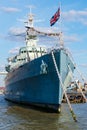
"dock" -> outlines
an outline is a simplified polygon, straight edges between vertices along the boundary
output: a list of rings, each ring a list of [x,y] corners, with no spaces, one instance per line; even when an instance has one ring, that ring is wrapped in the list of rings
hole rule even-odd
[[[80,92],[67,92],[67,93],[70,103],[85,103],[85,100],[83,96]],[[65,103],[66,103],[66,99],[64,95],[63,98],[62,102]],[[87,98],[87,92],[84,92],[84,93]]]

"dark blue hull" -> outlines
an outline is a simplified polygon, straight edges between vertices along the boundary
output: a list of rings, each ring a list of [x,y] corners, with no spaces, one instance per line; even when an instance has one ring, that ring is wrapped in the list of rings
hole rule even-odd
[[[6,87],[5,92],[5,98],[11,101],[20,103],[37,105],[42,106],[48,107],[49,108],[53,108],[54,110],[58,110],[62,100],[63,94],[63,92],[58,78],[54,64],[51,53],[49,53],[32,61],[25,64],[12,72],[9,72],[6,77],[5,80]],[[69,70],[68,68],[68,64],[69,64],[73,72],[74,68],[74,67],[71,61],[65,51],[66,50],[61,49],[54,51],[54,55],[57,63],[58,68],[62,78],[63,84],[66,79],[68,75]],[[42,63],[42,59],[43,60],[47,67],[46,66],[46,71],[45,73],[41,67]],[[68,82],[70,82],[69,80]]]

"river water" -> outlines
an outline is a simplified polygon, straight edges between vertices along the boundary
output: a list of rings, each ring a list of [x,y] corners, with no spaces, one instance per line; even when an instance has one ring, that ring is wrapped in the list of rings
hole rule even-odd
[[[73,120],[67,104],[62,104],[62,112],[60,114],[54,113],[50,113],[45,111],[32,109],[31,107],[27,107],[16,105],[18,104],[11,103],[5,100],[3,95],[0,95],[0,130],[49,130],[47,129],[52,130],[87,130],[87,103],[79,104],[72,104],[72,107],[77,117],[78,122],[74,122]]]

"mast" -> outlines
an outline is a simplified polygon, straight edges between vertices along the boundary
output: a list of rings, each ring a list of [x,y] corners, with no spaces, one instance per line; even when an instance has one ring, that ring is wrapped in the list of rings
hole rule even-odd
[[[31,10],[32,8],[32,6],[30,6],[30,11],[28,15],[28,21],[24,23],[26,23],[25,28],[26,26],[26,46],[36,46],[36,41],[37,41],[36,37],[37,37],[35,32],[34,31],[34,25],[33,27],[34,21],[34,15],[33,15]]]
[[[27,24],[26,28],[27,27],[33,28],[34,19],[34,15],[33,15],[31,10],[32,8],[32,6],[29,6],[30,10],[28,17],[28,21],[26,22]]]
[[[59,34],[59,41],[60,47],[64,47],[63,34],[61,31]]]
[[[30,11],[28,15],[28,21],[24,23],[26,23],[25,27],[26,29],[26,35],[25,39],[26,43],[26,52],[27,50],[26,60],[28,61],[32,60],[30,58],[30,54],[29,49],[30,51],[32,47],[32,50],[35,50],[34,49],[36,45],[37,40],[36,37],[37,37],[33,30],[34,30],[33,24],[34,22],[34,16],[31,11],[32,6],[28,7],[30,8]],[[35,52],[33,51],[33,52],[35,56]]]

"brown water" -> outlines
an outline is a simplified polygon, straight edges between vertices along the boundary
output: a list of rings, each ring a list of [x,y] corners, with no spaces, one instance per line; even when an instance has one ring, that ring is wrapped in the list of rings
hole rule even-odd
[[[36,110],[29,107],[20,106],[12,103],[7,102],[9,101],[4,100],[4,96],[0,96],[0,130],[49,130],[47,129],[52,130],[87,130],[87,103],[81,104],[73,104],[72,106],[77,117],[78,123],[74,122],[69,111],[68,105],[66,104],[62,104],[62,110],[61,114],[51,113],[45,112],[47,111]]]

